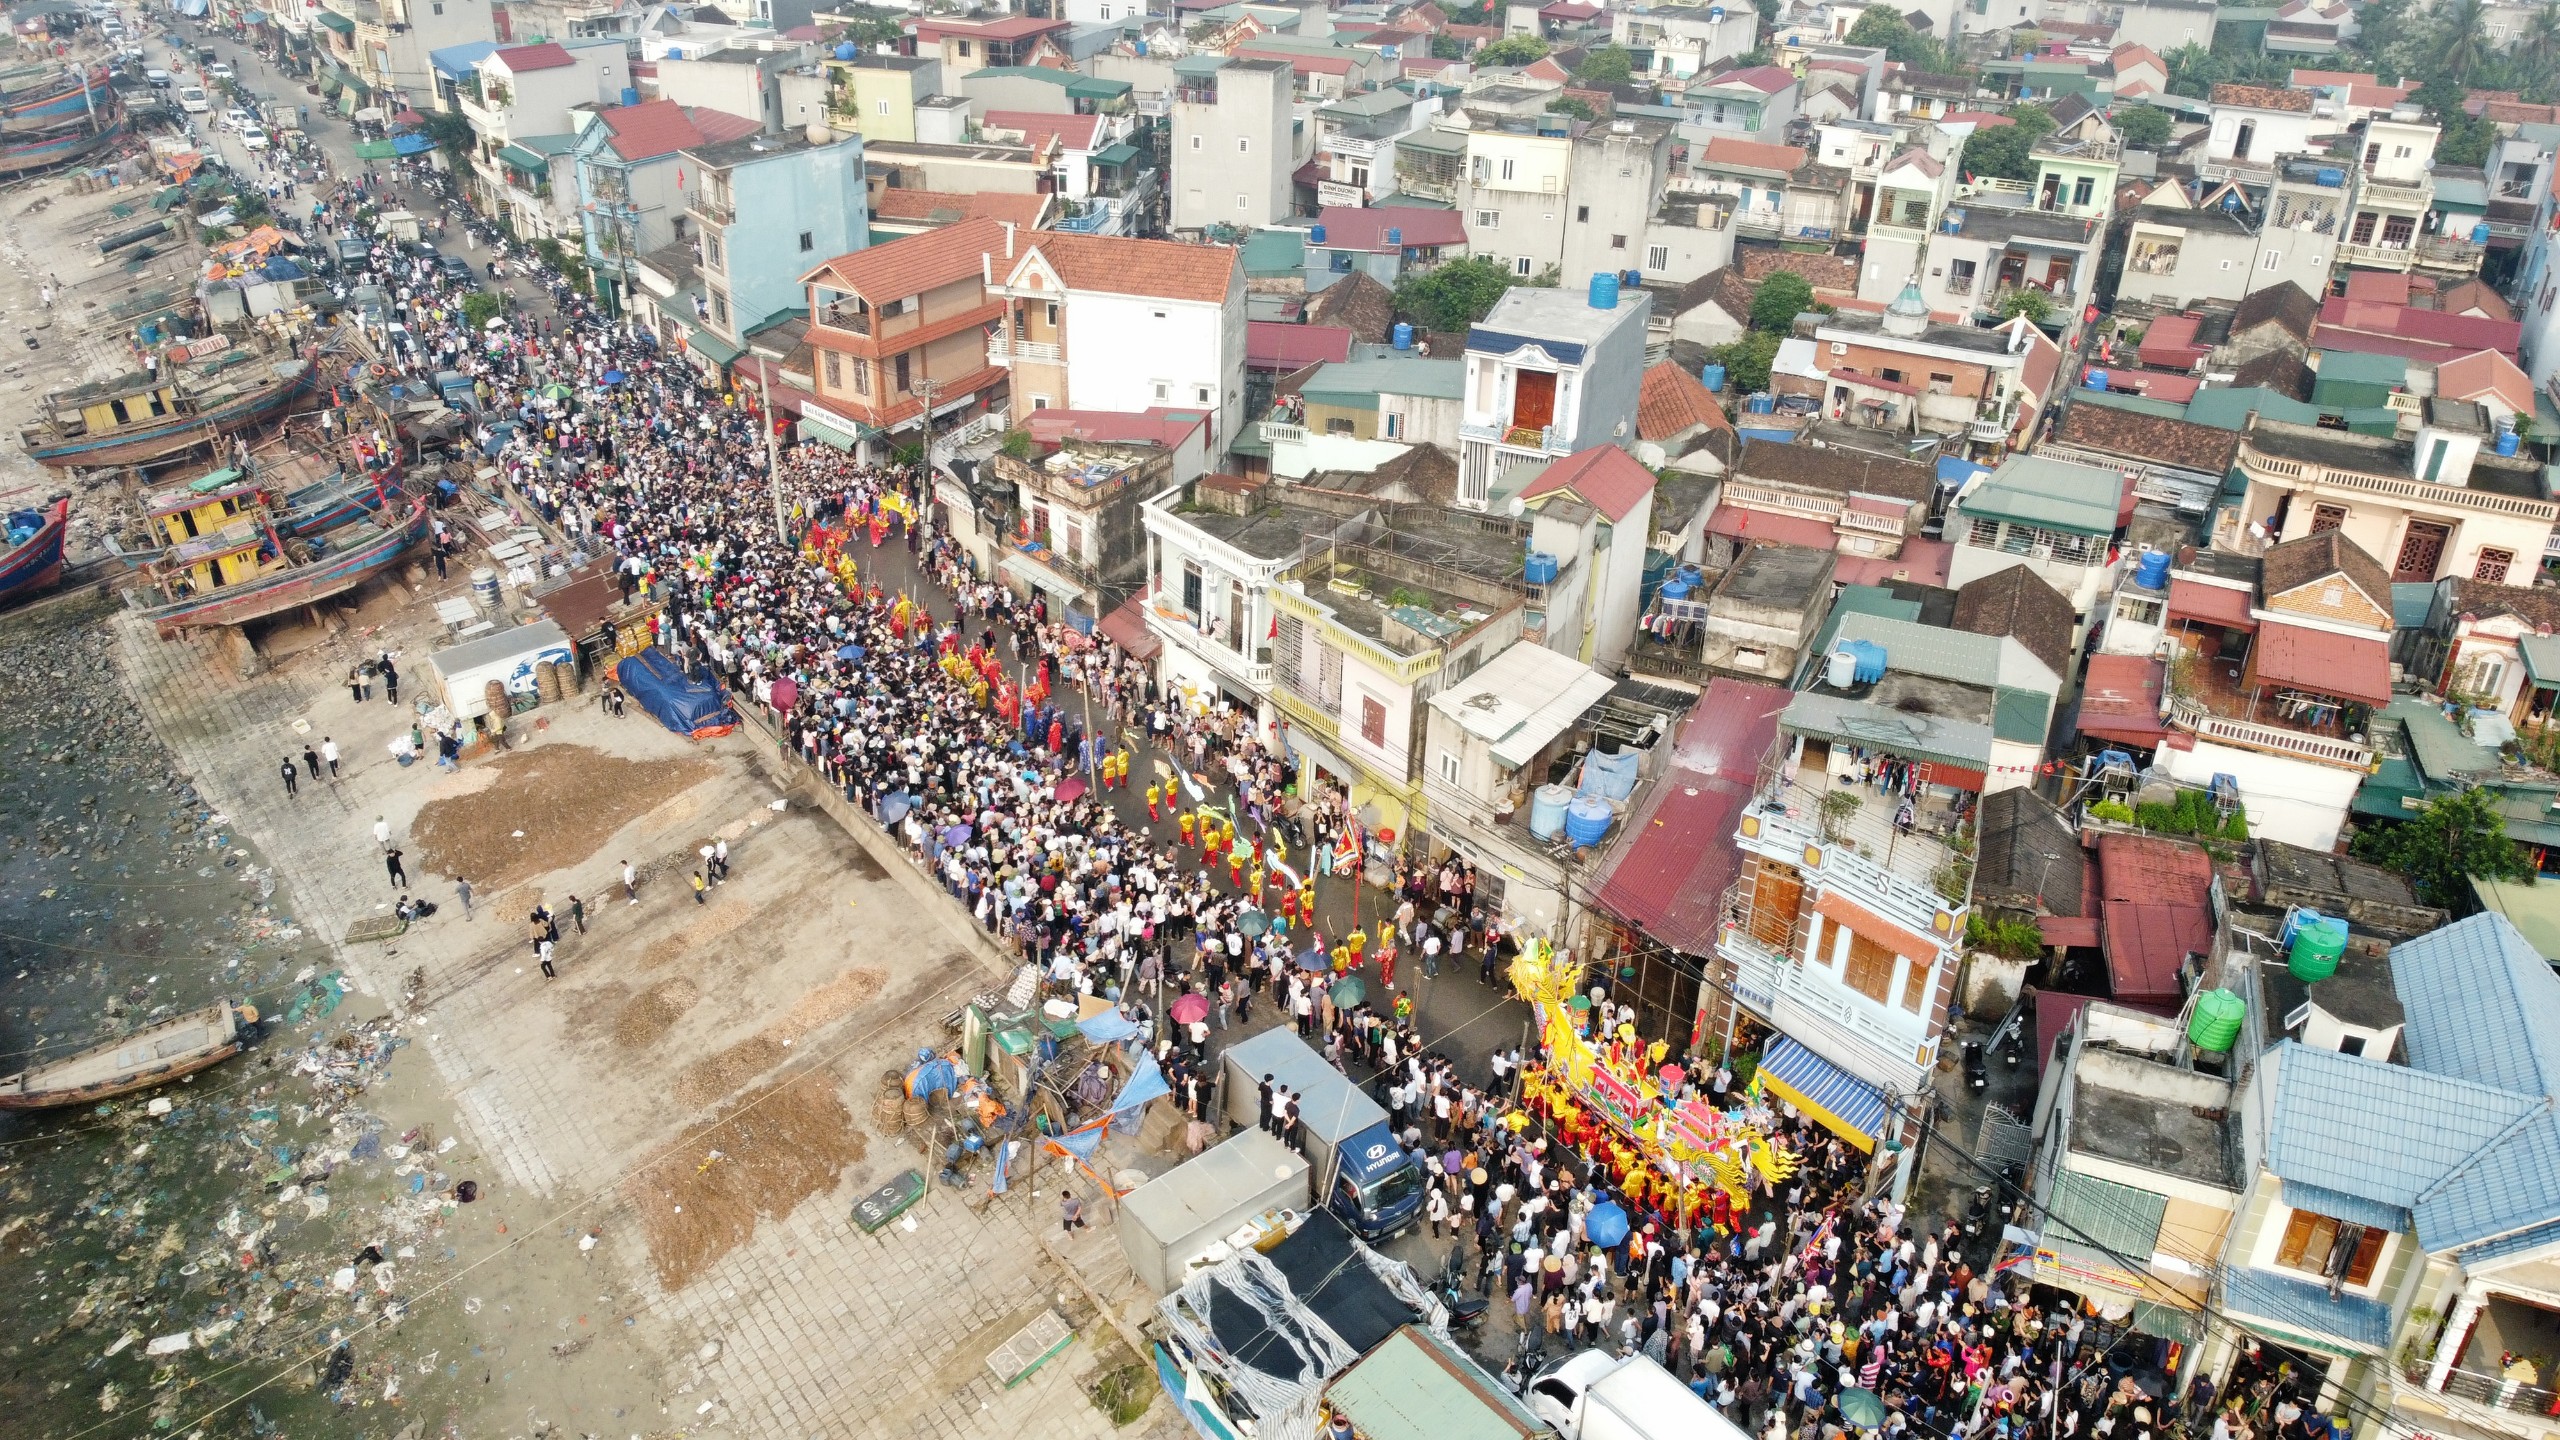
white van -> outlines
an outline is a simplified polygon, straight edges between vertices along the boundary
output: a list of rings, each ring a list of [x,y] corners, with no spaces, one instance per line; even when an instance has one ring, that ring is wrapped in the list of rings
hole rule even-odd
[[[177,92],[178,101],[182,110],[190,114],[208,114],[212,107],[205,91],[198,86],[186,85],[179,88]]]

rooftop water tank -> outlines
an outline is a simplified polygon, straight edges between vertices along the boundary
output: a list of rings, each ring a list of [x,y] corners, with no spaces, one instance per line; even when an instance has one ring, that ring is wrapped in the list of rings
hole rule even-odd
[[[1702,366],[1701,379],[1706,388],[1712,392],[1720,393],[1726,383],[1727,367],[1720,363],[1710,363]]]
[[[2319,186],[2329,188],[2338,188],[2343,186],[2345,173],[2342,167],[2321,167],[2314,172],[2314,181]]]
[[[2343,918],[2325,917],[2308,911],[2293,937],[2288,953],[2288,969],[2294,978],[2307,984],[2327,978],[2337,970],[2348,938],[2348,924]]]
[[[2094,368],[2087,371],[2084,380],[2085,387],[2093,391],[2104,392],[2109,389],[2109,376],[2107,370]]]
[[[1675,576],[1663,581],[1660,591],[1661,597],[1666,600],[1684,600],[1691,592],[1691,586],[1683,579]]]
[[[1552,840],[1564,826],[1567,807],[1574,801],[1574,792],[1570,787],[1560,784],[1547,784],[1532,791],[1529,824],[1532,836],[1540,840]]]
[[[1567,839],[1577,848],[1592,848],[1603,838],[1614,818],[1614,811],[1607,802],[1595,799],[1576,799],[1565,808],[1564,829]]]
[[[2134,582],[2143,589],[2156,591],[2165,588],[2172,557],[2169,552],[2145,547],[2138,563]]]
[[[1638,288],[1642,281],[1642,271],[1635,269],[1630,269],[1620,272],[1622,290]]]
[[[1412,349],[1414,335],[1413,326],[1407,322],[1396,322],[1392,332],[1393,347],[1400,351]]]
[[[850,61],[856,59],[859,54],[859,48],[851,42],[844,42],[836,46],[834,50],[834,58],[844,61]]]
[[[1327,228],[1320,223],[1311,228],[1309,239],[1311,243],[1319,246],[1325,244],[1327,239]]]
[[[2198,995],[2190,1017],[2187,1033],[2190,1041],[2200,1052],[2221,1053],[2231,1049],[2240,1031],[2246,1011],[2246,1004],[2238,994],[2226,989],[2214,989]]]
[[[1553,583],[1560,570],[1558,557],[1549,552],[1533,552],[1528,553],[1524,568],[1524,579],[1531,584],[1543,585]]]
[[[2498,432],[2495,443],[2495,454],[2504,457],[2513,457],[2518,453],[2520,437],[2517,431],[2509,427],[2502,427]]]
[[[624,87],[621,91],[621,104],[626,107],[635,106],[641,102],[638,90],[632,87]]]
[[[1845,647],[1831,653],[1826,662],[1824,677],[1825,683],[1835,689],[1847,689],[1855,683],[1857,657]]]
[[[1386,242],[1391,247],[1401,247],[1401,227],[1389,227],[1386,233]]]
[[[1599,310],[1614,310],[1618,304],[1620,292],[1620,281],[1615,273],[1602,272],[1594,275],[1590,282],[1588,292],[1588,303],[1591,308]]]
[[[2484,220],[2473,224],[2470,233],[2470,243],[2477,245],[2486,245],[2490,237],[2490,228]]]
[[[1873,683],[1882,679],[1886,673],[1888,656],[1884,647],[1876,642],[1865,640],[1848,640],[1841,642],[1840,648],[1852,654],[1856,659],[1855,681],[1862,684]]]

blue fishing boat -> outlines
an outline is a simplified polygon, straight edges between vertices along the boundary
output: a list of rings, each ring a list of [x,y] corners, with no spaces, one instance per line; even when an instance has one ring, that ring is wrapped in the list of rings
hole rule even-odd
[[[203,380],[188,379],[168,364],[157,373],[135,373],[66,390],[47,398],[42,421],[22,428],[22,441],[30,458],[54,467],[102,467],[151,464],[178,456],[214,438],[278,415],[312,391],[319,372],[314,359],[306,356],[236,365]]]
[[[0,554],[0,605],[7,605],[32,594],[55,581],[62,571],[67,523],[68,497],[55,501],[50,510],[28,509],[10,512],[5,518],[6,552]]]
[[[11,134],[49,130],[69,121],[108,113],[116,103],[107,69],[101,66],[79,71],[47,67],[27,76],[25,84],[13,89],[0,89],[0,133]],[[0,85],[5,85],[7,77],[0,77]]]

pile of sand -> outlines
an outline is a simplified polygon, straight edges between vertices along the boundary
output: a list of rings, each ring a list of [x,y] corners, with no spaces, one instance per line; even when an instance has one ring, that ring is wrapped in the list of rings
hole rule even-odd
[[[637,1208],[654,1269],[666,1289],[681,1289],[750,1237],[760,1218],[780,1218],[809,1196],[831,1189],[844,1168],[863,1159],[867,1141],[835,1094],[831,1075],[819,1070],[746,1094],[668,1154],[637,1172],[625,1192]]]
[[[411,826],[413,873],[466,876],[480,892],[495,896],[511,885],[591,856],[619,829],[717,772],[708,758],[638,762],[577,745],[548,745],[501,756],[478,768],[497,772],[496,778],[471,793],[439,797],[422,808]]]
[[[786,1059],[791,1046],[810,1033],[849,1014],[881,993],[889,979],[885,971],[864,968],[851,970],[801,996],[783,1016],[758,1033],[688,1066],[676,1081],[674,1095],[679,1104],[691,1108],[716,1102]]]
[[[700,999],[700,990],[691,979],[677,977],[658,982],[623,1004],[616,1015],[613,1027],[614,1041],[625,1050],[645,1050],[654,1046]]]

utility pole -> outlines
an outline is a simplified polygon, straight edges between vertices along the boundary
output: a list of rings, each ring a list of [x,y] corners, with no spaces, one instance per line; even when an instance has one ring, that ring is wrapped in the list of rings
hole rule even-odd
[[[764,431],[768,465],[768,476],[775,521],[777,542],[788,544],[786,515],[776,423],[777,414],[772,395],[772,372],[769,361],[760,376],[760,387],[763,403],[759,423]]]
[[[923,486],[930,486],[932,482],[932,451],[934,439],[934,406],[943,388],[943,383],[930,377],[918,377],[911,387],[923,404],[921,409]]]

